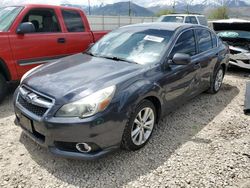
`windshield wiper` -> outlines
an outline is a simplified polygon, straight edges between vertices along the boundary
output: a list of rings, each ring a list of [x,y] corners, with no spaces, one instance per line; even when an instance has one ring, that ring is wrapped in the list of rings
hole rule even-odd
[[[94,54],[89,51],[86,51],[85,54],[87,54],[91,56],[96,56]]]
[[[116,61],[121,61],[130,63],[139,64],[133,61],[127,60],[127,59],[114,56],[97,56],[99,57],[109,59]]]

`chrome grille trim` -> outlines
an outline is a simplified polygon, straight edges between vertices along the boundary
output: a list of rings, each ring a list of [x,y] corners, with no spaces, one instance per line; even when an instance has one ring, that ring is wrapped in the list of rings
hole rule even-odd
[[[36,93],[31,90],[26,89],[25,86],[21,86],[19,90],[20,94],[27,102],[40,107],[48,108],[48,109],[52,107],[53,105],[53,100],[50,99],[50,98],[42,96],[41,95]]]

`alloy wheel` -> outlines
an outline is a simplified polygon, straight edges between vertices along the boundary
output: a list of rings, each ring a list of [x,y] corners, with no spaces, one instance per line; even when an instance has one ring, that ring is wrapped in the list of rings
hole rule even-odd
[[[224,74],[222,69],[220,69],[217,73],[215,80],[215,84],[214,87],[215,91],[218,91],[220,88],[222,84],[223,80],[223,78]]]
[[[149,138],[153,130],[155,122],[155,117],[154,112],[151,108],[147,107],[145,107],[138,113],[135,119],[132,127],[131,136],[132,140],[135,145],[139,146],[145,143]]]

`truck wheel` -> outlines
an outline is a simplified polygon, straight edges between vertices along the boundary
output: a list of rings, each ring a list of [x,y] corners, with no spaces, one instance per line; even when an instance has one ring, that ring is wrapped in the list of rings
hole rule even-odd
[[[218,69],[217,70],[214,75],[214,77],[212,81],[211,85],[208,91],[208,93],[214,94],[218,92],[220,89],[221,88],[224,76],[224,71],[223,67],[221,67]]]
[[[7,91],[7,84],[5,78],[4,79],[3,75],[0,74],[0,104],[2,102],[6,95]]]
[[[125,128],[122,139],[121,148],[134,151],[139,149],[143,147],[149,140],[153,132],[156,121],[156,112],[155,107],[151,102],[147,100],[143,100],[137,107],[133,113],[132,112],[131,116],[128,121]]]

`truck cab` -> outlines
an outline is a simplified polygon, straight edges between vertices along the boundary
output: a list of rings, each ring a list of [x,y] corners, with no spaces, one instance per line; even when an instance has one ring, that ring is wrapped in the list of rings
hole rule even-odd
[[[7,88],[7,83],[13,81],[19,81],[24,74],[31,69],[41,64],[56,61],[60,58],[85,51],[89,46],[108,32],[102,31],[92,32],[91,30],[86,16],[81,9],[67,7],[46,5],[34,5],[30,4],[28,5],[4,7],[0,8],[0,77],[0,102],[6,94]]]

